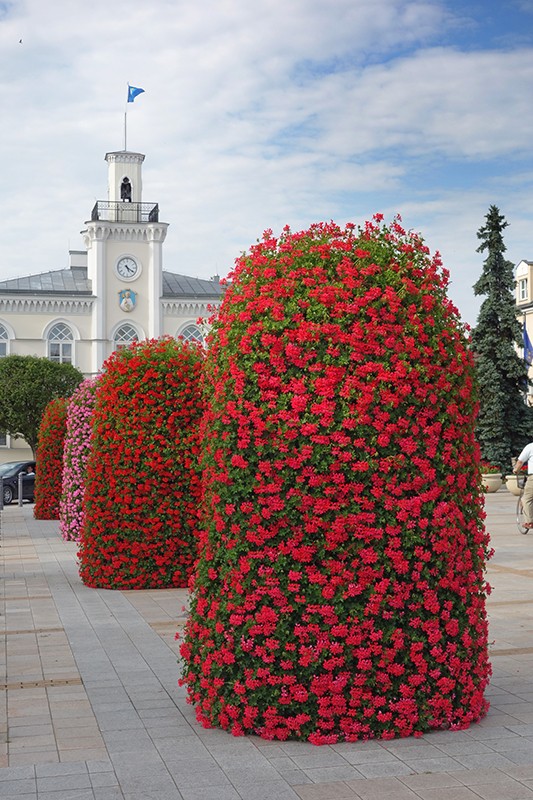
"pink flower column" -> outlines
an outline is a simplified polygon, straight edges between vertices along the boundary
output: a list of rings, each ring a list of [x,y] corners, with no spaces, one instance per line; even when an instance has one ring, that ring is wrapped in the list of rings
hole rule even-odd
[[[87,463],[90,451],[91,427],[92,414],[94,409],[97,379],[91,379],[84,380],[71,397],[68,404],[63,464],[63,473],[62,492],[60,506],[60,522],[61,532],[64,539],[78,541],[80,536],[83,523],[83,501],[85,486]]]

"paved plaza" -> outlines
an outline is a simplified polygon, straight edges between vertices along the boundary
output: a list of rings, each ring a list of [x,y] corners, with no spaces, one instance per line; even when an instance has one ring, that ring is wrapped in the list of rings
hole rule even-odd
[[[486,496],[487,523],[495,553],[487,573],[494,590],[488,601],[493,676],[489,692],[491,708],[485,720],[465,731],[431,733],[421,738],[318,747],[298,742],[277,743],[200,728],[178,685],[177,646],[173,635],[185,622],[187,598],[186,590],[118,591],[88,589],[81,584],[76,568],[76,545],[61,540],[58,523],[33,520],[33,506],[10,506],[0,513],[1,531],[0,554],[3,575],[2,622],[3,628],[0,769],[0,799],[43,800],[328,800],[533,800],[533,534],[521,537],[514,522],[515,498],[504,489]]]

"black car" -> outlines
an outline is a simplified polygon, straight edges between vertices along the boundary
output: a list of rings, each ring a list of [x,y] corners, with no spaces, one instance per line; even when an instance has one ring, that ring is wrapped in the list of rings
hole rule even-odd
[[[18,499],[18,478],[19,474],[23,474],[23,498],[33,502],[34,498],[35,468],[35,461],[24,461],[20,462],[9,462],[0,465],[0,476],[3,480],[3,499],[4,505],[9,505],[14,499]]]

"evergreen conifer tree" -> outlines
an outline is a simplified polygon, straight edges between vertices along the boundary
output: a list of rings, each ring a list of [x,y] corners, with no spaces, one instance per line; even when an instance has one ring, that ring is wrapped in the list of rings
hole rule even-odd
[[[513,263],[504,257],[506,247],[503,240],[503,233],[508,224],[496,205],[491,205],[485,218],[487,223],[479,229],[477,235],[481,242],[476,252],[486,253],[482,274],[473,287],[475,294],[484,296],[472,338],[478,378],[480,406],[477,429],[477,437],[481,447],[482,457],[506,471],[510,471],[512,457],[516,457],[531,435],[531,411],[524,402],[524,394],[527,388],[527,368],[515,346],[522,346],[522,334],[515,304]]]

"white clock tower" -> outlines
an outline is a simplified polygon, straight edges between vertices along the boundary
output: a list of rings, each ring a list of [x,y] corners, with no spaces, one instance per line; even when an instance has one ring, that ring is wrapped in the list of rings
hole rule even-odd
[[[142,166],[145,156],[136,152],[119,151],[106,153],[105,159],[108,164],[108,201],[97,201],[83,233],[87,254],[87,277],[92,281],[92,292],[96,299],[94,306],[92,324],[93,352],[93,374],[97,373],[102,363],[115,348],[114,341],[118,329],[131,330],[139,340],[159,337],[163,331],[161,312],[162,282],[162,246],[166,236],[168,224],[159,222],[158,204],[142,202]]]

